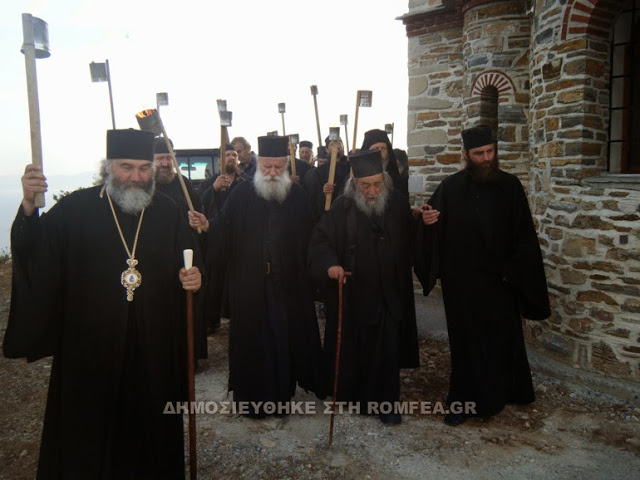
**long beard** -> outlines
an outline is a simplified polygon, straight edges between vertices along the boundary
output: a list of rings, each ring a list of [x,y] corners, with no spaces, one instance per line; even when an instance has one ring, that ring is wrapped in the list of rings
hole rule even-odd
[[[389,196],[389,188],[385,178],[385,186],[372,203],[367,202],[367,199],[356,189],[355,184],[352,179],[349,179],[344,191],[344,195],[349,198],[353,199],[357,208],[368,217],[372,217],[374,214],[380,216],[384,214]]]
[[[174,179],[176,174],[173,167],[168,168],[158,167],[156,171],[156,183],[161,184],[167,184],[171,183]]]
[[[148,183],[142,182],[134,182],[132,181],[120,182],[110,173],[106,179],[106,191],[111,198],[120,208],[124,212],[128,214],[137,215],[145,208],[150,205],[155,191],[155,182],[152,176]]]
[[[469,173],[473,181],[477,183],[485,183],[493,181],[496,178],[499,171],[499,161],[496,155],[493,160],[479,165],[473,164],[469,159],[465,159],[466,166],[465,168]]]
[[[235,162],[230,162],[226,164],[225,169],[225,173],[228,174],[233,174],[237,172],[237,166]]]
[[[268,201],[275,201],[282,203],[286,198],[291,188],[292,182],[289,173],[285,169],[282,175],[268,176],[263,174],[258,167],[254,176],[253,181],[254,186],[258,195]]]

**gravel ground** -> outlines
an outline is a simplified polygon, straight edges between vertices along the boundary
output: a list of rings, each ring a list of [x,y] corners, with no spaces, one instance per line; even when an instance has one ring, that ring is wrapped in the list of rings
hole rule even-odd
[[[374,416],[345,413],[335,415],[333,446],[327,445],[330,416],[323,413],[324,403],[299,390],[293,401],[315,404],[316,414],[295,414],[280,418],[253,420],[234,414],[202,414],[197,417],[199,479],[391,479],[458,478],[563,479],[572,477],[583,479],[635,479],[640,468],[640,401],[637,396],[603,394],[534,371],[534,381],[538,397],[534,404],[526,406],[509,406],[500,414],[487,420],[473,419],[456,428],[444,426],[441,413],[404,415],[401,426],[385,426]],[[0,479],[34,479],[51,362],[48,358],[28,365],[23,361],[0,358],[0,386],[3,400],[0,404]],[[403,373],[402,400],[437,403],[445,399],[450,365],[448,345],[441,331],[431,335],[423,327],[420,346],[421,368]],[[196,378],[196,400],[206,402],[224,402],[232,400],[226,391],[228,324],[224,322],[219,331],[209,338],[210,359],[200,364]],[[0,335],[4,334],[9,305],[10,262],[0,263]]]

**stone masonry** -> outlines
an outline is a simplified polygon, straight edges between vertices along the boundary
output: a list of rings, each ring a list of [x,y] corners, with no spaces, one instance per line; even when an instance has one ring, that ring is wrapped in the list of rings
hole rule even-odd
[[[611,40],[614,23],[625,2],[609,0],[409,0],[409,12],[401,18],[406,26],[409,45],[408,151],[411,173],[424,188],[413,195],[416,205],[427,199],[442,179],[461,168],[461,129],[489,120],[482,106],[485,91],[497,95],[496,116],[498,151],[502,167],[518,176],[527,190],[545,261],[553,315],[545,322],[526,321],[529,345],[571,365],[607,375],[640,381],[640,175],[612,175],[607,172]]]

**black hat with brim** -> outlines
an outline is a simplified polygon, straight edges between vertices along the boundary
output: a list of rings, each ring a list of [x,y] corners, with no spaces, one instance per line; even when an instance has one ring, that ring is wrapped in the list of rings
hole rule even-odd
[[[349,155],[349,159],[354,178],[360,178],[372,176],[383,173],[383,168],[381,152],[378,150],[365,150]]]
[[[154,140],[155,136],[153,132],[131,129],[122,129],[118,130],[107,130],[107,139],[106,158],[110,160],[119,159],[148,160],[153,162],[154,154]]]
[[[313,146],[312,142],[304,140],[299,142],[299,147],[306,147],[312,149],[313,147]]]
[[[462,131],[461,133],[465,150],[468,150],[488,145],[495,143],[492,132],[491,127],[484,125],[473,127]]]
[[[166,144],[165,137],[156,137],[154,141],[154,153],[157,154],[166,154],[170,153],[168,148]],[[168,140],[169,144],[170,142],[171,148],[173,148],[173,143],[170,138]]]
[[[274,158],[285,157],[289,155],[289,136],[262,136],[258,138],[258,156],[263,157],[269,157]]]

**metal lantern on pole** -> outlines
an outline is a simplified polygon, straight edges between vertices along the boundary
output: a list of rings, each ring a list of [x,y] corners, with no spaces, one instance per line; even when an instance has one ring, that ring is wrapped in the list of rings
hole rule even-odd
[[[21,50],[25,57],[25,63],[30,125],[32,164],[42,168],[42,154],[41,131],[36,66],[36,59],[47,58],[50,54],[47,23],[39,18],[25,12],[22,16],[23,36],[23,43]],[[45,206],[44,193],[37,193],[35,199],[35,206],[41,208]]]
[[[158,92],[160,93],[156,93],[156,103],[158,112],[160,110],[160,106],[167,106],[169,105],[168,94],[167,92]]]
[[[318,143],[319,146],[323,144],[321,136],[321,132],[319,120],[318,106],[317,101],[318,89],[316,85],[312,85],[310,88],[312,96],[313,96],[315,113],[316,125],[317,129]]]
[[[357,142],[357,132],[359,112],[359,108],[363,107],[367,108],[372,106],[372,91],[359,90],[357,93],[356,109],[355,113],[354,132],[353,137],[354,149],[356,148]]]
[[[278,111],[281,115],[282,120],[283,136],[286,136],[285,123],[284,115],[286,111],[286,104],[284,103],[278,103]]]
[[[347,126],[348,124],[348,115],[346,114],[341,114],[340,117],[340,124],[344,126],[345,134],[346,148],[348,153],[350,151],[349,147],[348,132]]]
[[[112,128],[116,129],[114,109],[111,80],[110,74],[109,63],[108,59],[100,63],[92,62],[90,64],[91,81],[95,83],[98,82],[102,82],[106,81],[108,83],[108,87],[110,106],[112,122]]]
[[[394,123],[391,123],[389,124],[385,124],[385,132],[389,135],[390,133],[391,137],[390,141],[392,146],[393,146],[394,125]]]

